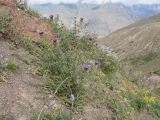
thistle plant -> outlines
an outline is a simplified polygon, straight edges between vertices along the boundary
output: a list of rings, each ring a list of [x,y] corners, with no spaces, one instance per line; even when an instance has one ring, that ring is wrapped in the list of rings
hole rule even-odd
[[[39,61],[40,67],[38,71],[40,74],[47,78],[47,82],[45,86],[54,96],[58,96],[65,104],[69,106],[72,112],[78,109],[86,103],[84,102],[88,99],[94,103],[92,104],[96,104],[96,100],[98,99],[99,104],[103,105],[107,103],[107,107],[111,109],[117,119],[124,118],[124,119],[129,115],[132,110],[139,111],[146,109],[150,111],[155,111],[156,114],[159,115],[159,108],[158,101],[157,97],[147,94],[143,95],[138,92],[138,88],[132,93],[133,89],[128,89],[128,87],[123,86],[123,82],[114,80],[122,77],[118,72],[118,77],[116,74],[120,67],[116,60],[111,56],[109,56],[98,47],[96,41],[95,42],[96,37],[85,32],[84,31],[86,23],[85,22],[85,18],[80,18],[78,22],[75,16],[74,27],[72,30],[66,30],[62,21],[59,20],[59,16],[50,15],[47,20],[52,29],[54,35],[47,41],[44,35],[44,31],[40,31],[38,35],[40,35],[43,40],[39,43],[36,51],[40,60]],[[29,44],[25,44],[28,48],[32,48]],[[41,111],[38,118],[40,118],[42,112]],[[110,93],[114,93],[113,97]],[[123,87],[117,87],[121,85]],[[106,89],[108,90],[106,93]]]
[[[79,22],[77,22],[75,17],[75,27],[71,30],[65,31],[63,26],[64,25],[60,24],[64,22],[59,20],[59,16],[54,18],[52,14],[51,16],[50,14],[48,22],[52,27],[55,34],[47,44],[50,46],[50,50],[46,52],[46,50],[43,54],[43,56],[41,59],[42,62],[41,67],[41,71],[46,74],[50,76],[46,87],[50,90],[54,92],[56,90],[57,86],[63,83],[57,92],[57,96],[62,97],[65,101],[66,102],[73,107],[73,105],[77,106],[79,103],[83,104],[83,98],[85,89],[84,88],[84,80],[88,77],[87,73],[88,70],[90,72],[95,71],[90,69],[91,66],[99,65],[100,63],[99,59],[95,59],[100,57],[101,52],[96,48],[94,44],[95,42],[93,39],[92,41],[86,36],[80,36],[82,26],[78,26],[84,22],[84,17],[82,21],[82,17]],[[95,60],[95,64],[90,65],[89,61],[91,60]],[[62,81],[67,80],[64,82]]]

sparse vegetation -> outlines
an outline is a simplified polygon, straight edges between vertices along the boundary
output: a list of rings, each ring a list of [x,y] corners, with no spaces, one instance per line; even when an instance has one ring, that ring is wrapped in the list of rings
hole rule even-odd
[[[138,65],[142,65],[154,59],[158,56],[158,53],[156,53],[150,52],[150,53],[143,55],[140,56],[131,60],[133,65],[140,66]]]
[[[160,70],[158,70],[153,73],[156,74],[160,76]]]
[[[70,116],[69,116],[65,114],[49,115],[51,114],[42,114],[39,120],[71,120]],[[37,116],[35,116],[30,119],[32,120],[37,120]]]
[[[98,58],[100,61],[106,59],[104,54],[97,49],[95,41],[90,41],[88,37],[84,37],[78,38],[76,37],[77,31],[79,29],[76,25],[76,30],[72,31],[64,31],[64,26],[59,24],[57,20],[49,20],[49,24],[53,27],[53,31],[56,31],[57,36],[53,36],[52,40],[51,38],[51,42],[47,43],[46,41],[42,41],[38,48],[42,49],[40,54],[44,56],[41,59],[42,62],[41,67],[41,72],[44,74],[48,74],[44,76],[49,76],[49,78],[48,83],[46,87],[50,90],[54,92],[59,85],[62,84],[58,91],[57,90],[57,95],[63,98],[65,102],[72,106],[72,101],[70,101],[70,94],[74,95],[75,99],[74,104],[75,107],[81,105],[83,103],[85,87],[84,89],[84,81],[85,81],[92,78],[93,72],[99,70],[95,67],[100,65],[95,65],[94,63]],[[93,61],[93,63],[90,62]]]
[[[17,8],[22,9],[20,10],[24,10],[30,15],[36,17],[40,17],[40,15],[38,14],[39,13],[33,10],[27,5],[27,1],[26,0],[22,0],[19,2],[17,2]]]
[[[122,80],[113,80],[121,78],[116,77],[116,73],[121,71],[118,61],[102,52],[98,49],[94,40],[90,42],[88,35],[82,36],[77,35],[77,30],[80,31],[78,25],[71,31],[65,30],[63,25],[59,24],[58,19],[55,18],[48,21],[51,26],[56,34],[50,41],[45,39],[45,35],[38,44],[34,47],[33,43],[26,40],[23,41],[26,49],[39,58],[39,64],[40,66],[37,72],[40,75],[47,76],[48,82],[45,86],[51,93],[58,96],[63,100],[66,105],[70,106],[72,112],[77,111],[83,111],[84,102],[86,98],[89,98],[95,102],[93,102],[94,106],[99,106],[103,104],[107,103],[106,107],[109,107],[112,111],[116,119],[129,119],[129,116],[134,112],[142,112],[143,110],[147,110],[154,114],[159,115],[159,100],[157,96],[151,94],[150,92],[144,93],[148,91],[138,87],[136,84],[131,82],[128,80],[120,81]],[[151,56],[153,57],[155,55],[150,55],[143,57],[143,61],[149,61]],[[104,94],[105,89],[103,85],[107,86],[106,90],[112,93],[108,95]],[[85,84],[89,84],[91,87],[89,88],[85,87]],[[26,45],[24,41],[28,41]],[[52,118],[56,120],[55,116]]]
[[[0,82],[4,82],[5,78],[3,73],[3,69],[4,69],[1,62],[0,63]]]
[[[129,112],[127,107],[127,103],[125,103],[125,102],[112,99],[112,101],[111,99],[108,103],[108,107],[111,108],[114,114],[114,119],[117,120],[122,120],[123,119],[124,120],[128,118],[129,116]]]
[[[40,13],[39,15],[38,12],[34,10],[33,10],[30,8],[28,8],[27,11],[28,14],[35,17],[40,17]]]
[[[8,28],[9,25],[12,19],[10,18],[12,17],[5,15],[7,16],[2,15],[2,17],[0,14],[0,36],[2,34],[3,35],[7,32]]]
[[[136,112],[141,112],[147,110],[154,115],[160,117],[160,113],[159,96],[158,96],[147,89],[139,87],[128,79],[123,80],[127,78],[121,72],[121,67],[119,62],[115,58],[104,53],[98,48],[94,37],[84,33],[81,35],[85,25],[84,18],[80,18],[78,22],[76,17],[74,26],[73,30],[67,30],[62,22],[60,23],[59,17],[54,18],[53,16],[50,16],[50,20],[47,20],[48,24],[52,27],[54,34],[50,40],[44,35],[44,32],[39,33],[41,39],[38,43],[32,42],[32,38],[21,36],[21,43],[26,50],[35,57],[36,57],[36,61],[35,65],[37,65],[36,73],[41,76],[47,80],[44,88],[48,90],[53,97],[58,96],[64,106],[65,104],[72,114],[68,115],[63,114],[57,110],[55,113],[49,114],[41,114],[45,111],[42,110],[38,115],[36,115],[30,119],[33,120],[70,120],[79,113],[83,113],[83,110],[87,104],[87,106],[91,106],[98,109],[102,107],[107,109],[110,108],[113,114],[113,119],[119,120],[124,119],[122,120],[129,119],[132,114]],[[158,55],[156,54],[150,53],[134,60],[133,63],[137,65],[142,65],[146,62],[148,62]],[[17,72],[20,68],[19,64],[11,63],[7,63],[3,68],[4,70],[13,72]],[[0,119],[5,120],[12,120],[12,117],[8,116],[2,116]],[[1,71],[1,63],[0,65],[0,82],[4,80],[4,77]],[[26,59],[21,60],[29,65],[30,60]],[[32,16],[33,15],[37,16],[34,12],[30,11]],[[26,7],[22,8],[18,7],[22,9],[26,9]]]
[[[12,72],[17,72],[19,69],[20,68],[19,65],[18,65],[14,63],[7,63],[5,66],[6,69]]]
[[[122,119],[129,119],[128,117],[134,112],[144,112],[142,111],[147,110],[154,115],[157,115],[159,117],[160,110],[159,107],[159,100],[158,96],[157,96],[150,91],[144,88],[138,88],[138,86],[133,83],[128,81],[129,80],[124,80],[122,83],[122,84],[121,88],[118,87],[118,89],[114,91],[116,93],[117,91],[119,95],[117,96],[112,97],[107,103],[107,106],[112,109],[113,113],[114,113],[115,119],[121,120]],[[117,97],[120,95],[121,97]],[[119,86],[121,85],[117,85]]]
[[[2,115],[1,117],[0,115],[0,120],[14,120],[13,117],[12,117],[9,115]]]

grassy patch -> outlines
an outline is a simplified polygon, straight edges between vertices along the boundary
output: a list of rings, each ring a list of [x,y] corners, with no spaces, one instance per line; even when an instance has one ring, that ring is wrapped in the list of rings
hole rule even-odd
[[[160,70],[158,70],[153,73],[156,74],[160,76]]]
[[[111,58],[107,59],[106,61],[102,61],[102,63],[100,67],[103,73],[109,76],[113,74],[114,73],[119,70],[119,66],[117,61],[115,59]]]
[[[122,120],[128,119],[129,115],[129,112],[126,106],[127,106],[125,102],[116,100],[114,99],[110,100],[108,103],[108,107],[112,109],[110,110],[112,110],[114,114],[114,118],[115,120],[119,120],[124,119]]]
[[[33,49],[33,46],[32,39],[27,37],[23,35],[21,37],[21,45],[27,50],[31,53]]]
[[[12,72],[17,72],[19,69],[20,68],[19,65],[18,65],[14,63],[7,63],[5,66],[6,69]]]
[[[10,16],[0,16],[0,34],[2,34],[2,35],[6,33],[8,29],[8,27],[11,21],[12,20]]]
[[[14,120],[13,117],[12,117],[9,115],[2,115],[1,117],[0,115],[0,120]]]
[[[129,119],[129,116],[133,113],[137,112],[139,113],[145,111],[143,110],[147,110],[154,115],[155,115],[159,117],[160,112],[159,97],[152,92],[144,88],[141,88],[134,84],[134,83],[127,81],[129,80],[124,80],[123,82],[118,85],[116,90],[113,92],[118,94],[113,96],[113,95],[109,97],[109,101],[107,102],[107,106],[111,109],[115,117],[115,119]]]
[[[148,62],[149,62],[157,57],[159,55],[156,53],[150,52],[150,53],[143,55],[140,56],[131,60],[132,64],[138,66],[139,65],[143,65]]]

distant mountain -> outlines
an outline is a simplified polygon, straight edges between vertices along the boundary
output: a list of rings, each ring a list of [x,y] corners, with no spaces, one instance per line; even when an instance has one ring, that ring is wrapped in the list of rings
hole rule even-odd
[[[160,5],[141,5],[125,6],[124,4],[118,3],[114,3],[100,4],[83,4],[80,2],[76,4],[63,4],[65,3],[57,4],[53,4],[49,3],[45,4],[39,4],[31,6],[34,9],[44,16],[48,16],[50,14],[59,14],[61,18],[68,27],[72,27],[70,26],[73,21],[73,17],[75,16],[79,17],[83,17],[89,22],[89,26],[88,24],[89,31],[96,32],[101,37],[103,37],[119,29],[144,18],[150,16],[157,14],[159,11],[160,13]]]

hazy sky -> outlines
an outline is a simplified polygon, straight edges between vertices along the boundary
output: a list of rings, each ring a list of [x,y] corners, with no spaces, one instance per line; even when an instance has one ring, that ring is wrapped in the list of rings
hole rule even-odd
[[[114,2],[121,2],[128,5],[137,4],[139,3],[144,4],[151,4],[160,3],[160,0],[81,0],[85,3],[98,3],[99,4],[111,1]],[[66,3],[75,3],[79,1],[80,0],[28,0],[29,4],[37,4],[38,2],[38,4],[51,2],[52,3],[56,3],[56,4],[61,2]]]

